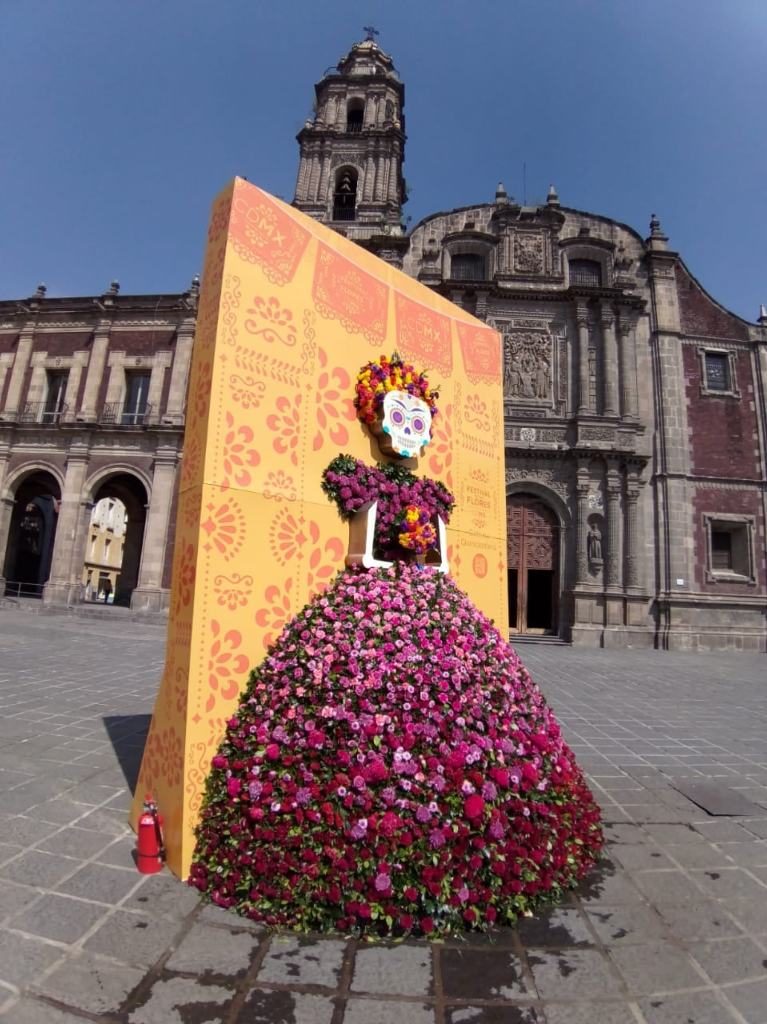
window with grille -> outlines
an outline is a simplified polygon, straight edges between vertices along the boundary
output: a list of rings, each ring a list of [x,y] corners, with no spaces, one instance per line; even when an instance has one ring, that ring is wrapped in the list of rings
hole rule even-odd
[[[486,277],[485,259],[482,255],[473,253],[456,253],[451,256],[451,278],[455,280],[472,281],[484,281]]]
[[[729,356],[725,353],[705,352],[705,361],[706,389],[716,391],[731,391]]]
[[[745,581],[754,579],[751,536],[751,520],[746,517],[740,518],[736,516],[718,518],[705,516],[708,534],[709,567],[709,578],[714,581],[718,579],[739,579]]]
[[[592,287],[600,287],[602,284],[602,269],[601,265],[598,261],[585,259],[574,259],[569,262],[569,277],[571,286]]]

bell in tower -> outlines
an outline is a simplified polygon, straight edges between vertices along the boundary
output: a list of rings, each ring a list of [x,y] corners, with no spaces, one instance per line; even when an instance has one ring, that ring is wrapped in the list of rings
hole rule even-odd
[[[377,45],[375,29],[366,29],[367,38],[355,44],[334,69],[329,69],[315,87],[315,113],[298,134],[300,161],[294,201],[297,208],[390,259],[389,250],[401,250],[405,242],[401,219],[406,186],[402,174],[405,141],[404,106],[404,87],[391,58]],[[392,262],[401,262],[401,254]]]

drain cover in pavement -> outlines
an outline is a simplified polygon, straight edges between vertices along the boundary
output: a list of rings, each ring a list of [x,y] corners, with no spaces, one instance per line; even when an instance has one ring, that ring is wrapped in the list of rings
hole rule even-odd
[[[762,816],[765,810],[738,792],[720,784],[708,781],[701,781],[684,779],[677,782],[672,782],[673,787],[684,796],[712,816]]]

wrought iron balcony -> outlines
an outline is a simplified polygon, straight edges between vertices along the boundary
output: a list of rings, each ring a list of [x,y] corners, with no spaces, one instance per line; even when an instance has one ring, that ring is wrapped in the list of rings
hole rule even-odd
[[[125,427],[142,427],[148,424],[151,411],[151,405],[147,405],[142,409],[136,410],[126,409],[121,401],[113,403],[105,403],[99,417],[99,422],[105,425]]]
[[[46,402],[36,402],[32,403],[28,402],[20,410],[18,414],[18,422],[28,424],[34,423],[38,424],[53,425],[59,424],[65,416],[68,407],[65,403],[57,407],[49,407]]]
[[[593,270],[589,269],[574,268],[570,266],[570,282],[571,286],[584,287],[592,287],[597,288],[601,287],[601,272],[597,269]]]

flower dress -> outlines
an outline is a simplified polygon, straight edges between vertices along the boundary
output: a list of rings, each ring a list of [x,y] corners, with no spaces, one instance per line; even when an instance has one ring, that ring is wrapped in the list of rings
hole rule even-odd
[[[414,505],[447,522],[454,501],[445,488],[396,466],[369,467],[343,455],[326,470],[322,485],[346,519],[377,503],[375,565],[348,564],[325,592],[316,595],[287,625],[248,680],[208,777],[189,882],[216,903],[256,920],[302,930],[444,935],[509,923],[574,886],[597,860],[602,843],[598,808],[546,702],[507,640],[438,566],[417,564],[395,541],[404,510]]]

